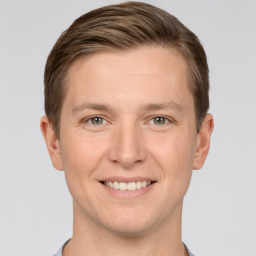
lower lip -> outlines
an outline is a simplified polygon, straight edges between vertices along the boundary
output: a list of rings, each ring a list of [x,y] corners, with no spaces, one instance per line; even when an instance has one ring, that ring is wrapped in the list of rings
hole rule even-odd
[[[156,182],[155,182],[148,185],[144,188],[139,189],[135,190],[120,190],[114,189],[108,186],[101,183],[100,183],[107,192],[111,194],[111,195],[121,199],[133,199],[140,196],[145,194],[152,190]]]

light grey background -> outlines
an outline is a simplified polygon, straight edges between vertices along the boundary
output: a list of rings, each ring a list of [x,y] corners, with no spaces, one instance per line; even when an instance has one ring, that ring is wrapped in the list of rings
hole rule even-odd
[[[256,40],[255,36],[256,26],[256,12],[255,1],[226,0],[222,1],[200,0],[152,0],[147,2],[162,8],[177,16],[180,20],[199,36],[207,52],[211,74],[211,110],[215,118],[215,126],[210,153],[204,168],[194,172],[191,185],[185,200],[183,220],[183,240],[197,256],[214,256],[218,255],[247,256],[255,255],[256,233],[256,160],[256,116],[255,106]],[[43,105],[43,74],[45,62],[50,50],[62,31],[66,29],[75,18],[94,8],[121,1],[87,1],[47,0],[27,1],[0,0],[0,180],[0,256],[35,256],[52,255],[72,233],[72,200],[66,187],[63,173],[53,169],[39,127],[40,117],[44,114]]]

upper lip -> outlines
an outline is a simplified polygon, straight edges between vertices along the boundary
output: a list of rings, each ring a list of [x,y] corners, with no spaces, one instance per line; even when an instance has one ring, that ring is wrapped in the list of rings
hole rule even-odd
[[[157,180],[147,177],[143,177],[139,176],[135,177],[123,177],[117,176],[113,176],[111,177],[107,177],[100,180],[101,181],[116,181],[129,183],[127,182],[147,181],[155,181]]]

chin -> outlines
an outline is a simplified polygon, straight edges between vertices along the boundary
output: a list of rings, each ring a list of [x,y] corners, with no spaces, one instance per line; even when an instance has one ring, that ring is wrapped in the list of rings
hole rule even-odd
[[[120,225],[113,225],[107,228],[111,231],[119,236],[127,237],[131,237],[140,236],[146,233],[149,228],[147,226],[139,225],[131,225],[128,223],[123,223]]]
[[[153,218],[144,218],[147,216],[137,213],[139,214],[133,213],[134,214],[128,213],[120,215],[113,215],[113,217],[109,220],[105,220],[105,227],[115,233],[117,233],[122,236],[136,236],[143,235],[143,233],[147,232],[153,225],[154,227],[154,222]]]

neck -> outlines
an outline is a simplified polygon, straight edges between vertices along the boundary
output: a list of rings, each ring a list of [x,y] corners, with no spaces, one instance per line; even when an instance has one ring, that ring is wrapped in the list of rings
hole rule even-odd
[[[94,256],[102,255],[106,256],[119,255],[126,256],[130,255],[151,256],[184,256],[185,254],[184,247],[181,238],[181,222],[182,204],[178,206],[166,220],[162,221],[161,225],[157,224],[153,227],[135,234],[124,234],[110,230],[96,223],[83,213],[79,206],[74,201],[74,215],[73,236],[64,250],[63,256],[73,256],[96,255]]]

